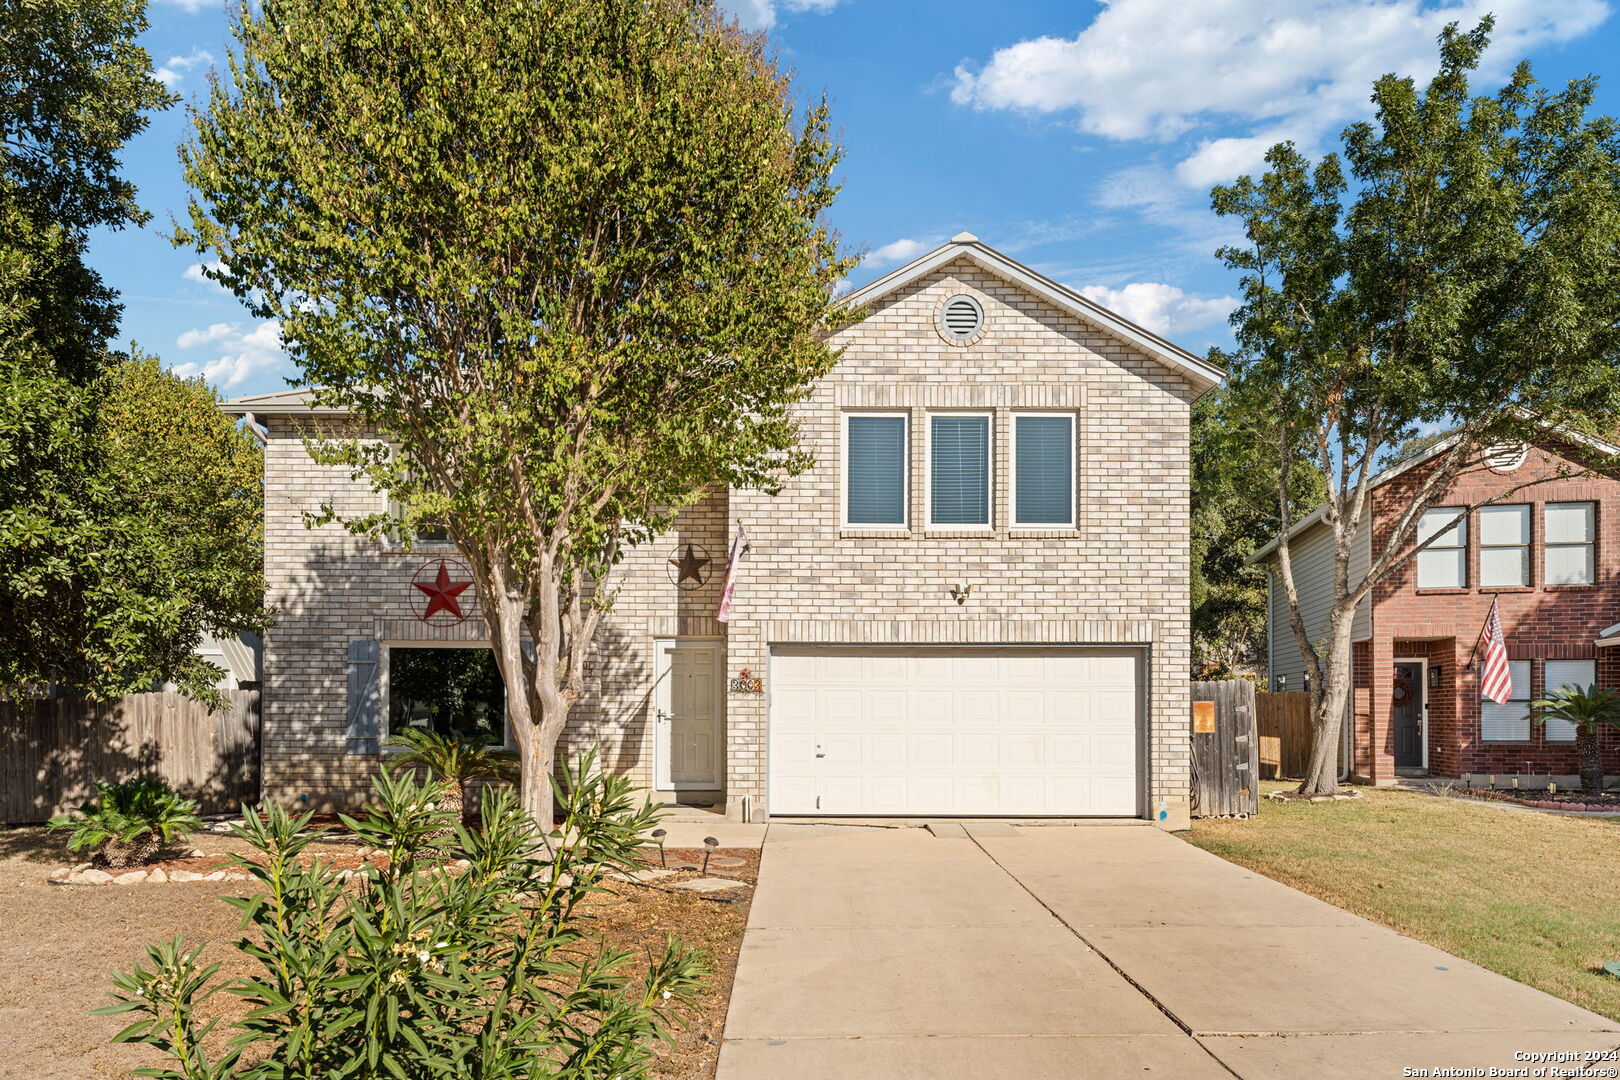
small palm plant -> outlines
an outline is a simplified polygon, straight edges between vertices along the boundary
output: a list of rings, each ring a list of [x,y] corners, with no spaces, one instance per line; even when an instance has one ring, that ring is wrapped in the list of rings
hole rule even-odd
[[[516,776],[516,762],[512,756],[498,748],[452,736],[446,736],[425,728],[410,728],[386,740],[386,745],[406,747],[406,752],[391,760],[400,765],[420,766],[443,785],[439,801],[441,808],[454,814],[466,825],[470,825],[475,809],[467,798],[467,785],[476,780],[507,780]]]
[[[1577,686],[1565,686],[1551,693],[1547,698],[1533,702],[1535,722],[1543,723],[1552,718],[1568,722],[1576,729],[1575,743],[1583,792],[1601,793],[1604,782],[1604,770],[1598,731],[1604,727],[1620,727],[1620,692],[1613,690],[1600,690],[1595,684],[1583,689]]]
[[[180,797],[165,781],[142,778],[115,783],[98,781],[98,798],[81,805],[77,816],[68,813],[52,818],[47,826],[53,830],[69,830],[67,846],[73,852],[93,852],[92,863],[102,868],[121,868],[151,862],[166,844],[172,843],[201,827],[197,802]]]

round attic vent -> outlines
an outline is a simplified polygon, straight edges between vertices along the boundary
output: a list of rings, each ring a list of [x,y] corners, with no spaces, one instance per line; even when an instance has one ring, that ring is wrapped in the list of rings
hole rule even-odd
[[[983,328],[984,318],[982,307],[976,299],[966,294],[959,294],[949,298],[941,308],[939,319],[941,331],[948,339],[957,342],[966,342],[978,335]]]
[[[1527,457],[1528,447],[1524,442],[1496,444],[1486,448],[1483,455],[1486,463],[1491,470],[1501,473],[1510,472],[1522,465]]]

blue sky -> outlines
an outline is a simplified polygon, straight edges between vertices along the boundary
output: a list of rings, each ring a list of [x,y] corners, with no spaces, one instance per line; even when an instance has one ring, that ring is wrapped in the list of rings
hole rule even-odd
[[[767,30],[805,94],[828,93],[846,145],[845,188],[832,219],[850,246],[868,252],[852,283],[859,285],[966,228],[986,242],[1198,353],[1226,341],[1234,278],[1213,259],[1214,249],[1235,236],[1207,210],[1209,186],[1254,169],[1267,145],[1289,137],[1314,154],[1332,148],[1343,124],[1366,117],[1369,84],[1386,70],[1423,77],[1433,72],[1435,34],[1447,20],[1471,25],[1486,11],[1498,16],[1496,40],[1485,76],[1492,85],[1525,56],[1546,84],[1594,73],[1613,81],[1600,90],[1599,110],[1620,113],[1620,23],[1605,0],[1134,0],[999,0],[726,0],[721,4],[749,26]],[[184,105],[159,116],[126,151],[126,169],[155,220],[146,229],[96,235],[90,258],[126,303],[122,335],[186,374],[202,374],[228,397],[282,389],[296,372],[281,352],[276,324],[257,321],[230,295],[199,275],[195,253],[174,249],[162,236],[186,204],[176,147],[187,131]],[[208,67],[224,59],[228,37],[224,0],[152,0],[147,46],[163,78],[190,103],[201,97]]]

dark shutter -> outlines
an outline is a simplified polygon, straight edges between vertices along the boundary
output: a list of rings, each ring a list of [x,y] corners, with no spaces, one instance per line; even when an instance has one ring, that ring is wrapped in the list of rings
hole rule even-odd
[[[346,754],[379,754],[384,731],[384,711],[380,682],[380,643],[375,640],[352,640],[348,645],[346,735]]]

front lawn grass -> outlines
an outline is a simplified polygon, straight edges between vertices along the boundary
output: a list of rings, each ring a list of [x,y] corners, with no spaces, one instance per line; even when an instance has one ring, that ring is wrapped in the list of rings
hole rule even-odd
[[[1361,801],[1314,803],[1262,802],[1258,818],[1247,820],[1198,820],[1189,838],[1197,846],[1374,921],[1608,1017],[1620,1020],[1620,980],[1601,971],[1602,962],[1620,959],[1620,825],[1613,819],[1588,819],[1542,814],[1453,797],[1363,788]],[[1262,790],[1292,787],[1272,782]]]

